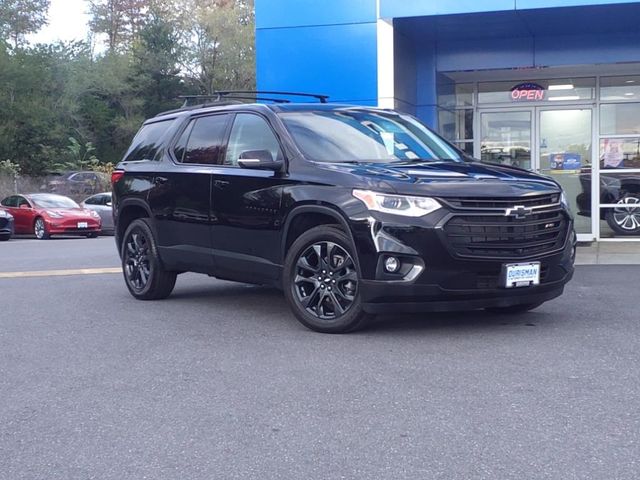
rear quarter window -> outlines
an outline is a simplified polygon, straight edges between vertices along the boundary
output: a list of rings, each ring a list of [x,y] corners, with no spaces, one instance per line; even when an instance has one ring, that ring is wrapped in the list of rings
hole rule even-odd
[[[168,120],[146,124],[141,128],[134,138],[130,147],[123,161],[157,160],[159,152],[163,144],[164,137],[174,120]]]

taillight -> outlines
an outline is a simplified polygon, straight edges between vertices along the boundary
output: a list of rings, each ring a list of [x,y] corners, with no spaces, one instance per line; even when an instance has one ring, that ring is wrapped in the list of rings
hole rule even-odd
[[[114,170],[111,175],[111,183],[113,187],[123,176],[124,176],[125,172],[121,170]]]

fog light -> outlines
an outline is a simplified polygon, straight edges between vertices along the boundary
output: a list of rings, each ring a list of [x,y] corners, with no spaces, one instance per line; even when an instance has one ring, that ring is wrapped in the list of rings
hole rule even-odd
[[[384,262],[384,264],[385,270],[389,273],[395,273],[399,270],[400,266],[400,262],[398,258],[394,257],[390,256],[392,257],[387,257]]]

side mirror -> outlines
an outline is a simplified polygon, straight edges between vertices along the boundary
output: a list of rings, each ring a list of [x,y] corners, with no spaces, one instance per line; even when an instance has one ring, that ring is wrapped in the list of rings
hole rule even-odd
[[[283,168],[283,161],[274,160],[270,151],[266,150],[254,150],[252,151],[246,151],[241,154],[238,160],[238,164],[243,168],[250,169],[268,170],[279,171]]]
[[[27,204],[24,203],[19,206],[19,209],[28,210],[32,208]]]
[[[107,201],[106,206],[111,207],[112,206],[112,202],[108,202]]]

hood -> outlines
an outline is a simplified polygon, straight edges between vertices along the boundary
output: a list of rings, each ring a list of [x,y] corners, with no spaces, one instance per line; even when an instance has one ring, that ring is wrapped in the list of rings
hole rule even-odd
[[[83,208],[41,208],[40,210],[56,213],[64,217],[70,218],[79,217],[84,218],[92,216],[91,211],[87,209]]]
[[[508,197],[541,194],[560,191],[560,187],[554,180],[519,168],[501,165],[477,162],[460,163],[456,162],[395,162],[393,163],[316,163],[317,167],[347,174],[362,188],[385,191],[393,190],[394,193],[442,197]]]

